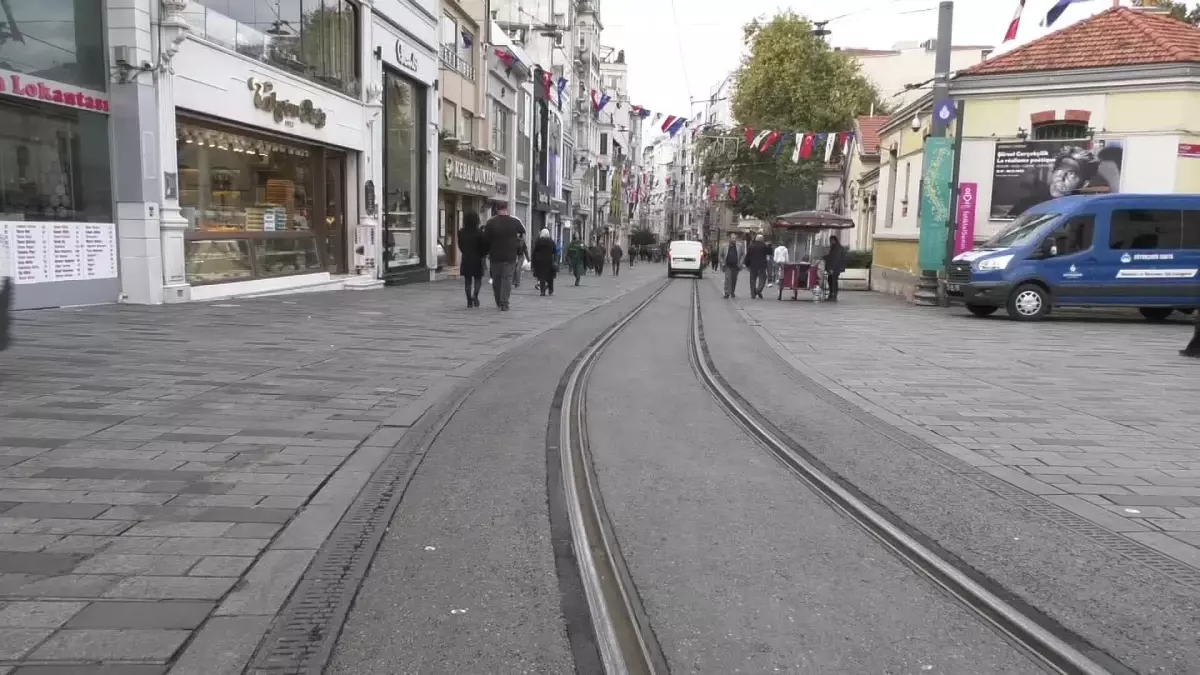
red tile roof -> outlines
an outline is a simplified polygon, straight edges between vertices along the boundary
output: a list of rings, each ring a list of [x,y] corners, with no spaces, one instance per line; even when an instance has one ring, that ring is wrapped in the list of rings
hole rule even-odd
[[[881,140],[880,135],[880,129],[890,119],[886,116],[858,116],[856,121],[857,132],[861,145],[863,155],[875,155],[879,153]]]
[[[1200,63],[1200,30],[1168,16],[1124,7],[1117,7],[1100,13],[1005,53],[986,60],[964,71],[967,76],[1101,68],[1182,63]]]

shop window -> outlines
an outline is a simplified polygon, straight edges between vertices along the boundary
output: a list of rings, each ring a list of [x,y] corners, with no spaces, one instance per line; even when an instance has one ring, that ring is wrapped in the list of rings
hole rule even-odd
[[[350,0],[192,0],[184,14],[197,36],[353,96],[359,95],[358,34],[358,6]]]
[[[108,117],[102,114],[57,107],[44,107],[12,101],[0,107],[0,221],[58,221],[113,222],[108,126]]]
[[[1141,209],[1137,210],[1114,210],[1111,219],[1110,249],[1115,250],[1129,250],[1178,249],[1182,247],[1182,212],[1178,210]]]
[[[344,175],[343,153],[265,136],[251,135],[198,121],[178,120],[177,125],[181,213],[187,222],[185,261],[188,283],[201,284],[344,269],[344,208],[344,196],[336,180],[331,187],[326,177]]]
[[[99,91],[106,91],[107,74],[103,40],[104,32],[98,29],[102,24],[103,2],[73,0],[28,0],[2,3],[0,13],[0,68],[45,79]]]
[[[389,71],[384,72],[384,192],[383,272],[387,273],[403,267],[423,264],[425,258],[424,205],[422,200],[424,157],[422,139],[424,127],[425,91],[410,81]]]
[[[608,133],[601,133],[599,146],[601,155],[607,155],[609,143],[608,142]]]
[[[1032,140],[1066,140],[1087,139],[1090,134],[1088,122],[1070,121],[1054,121],[1032,125]]]

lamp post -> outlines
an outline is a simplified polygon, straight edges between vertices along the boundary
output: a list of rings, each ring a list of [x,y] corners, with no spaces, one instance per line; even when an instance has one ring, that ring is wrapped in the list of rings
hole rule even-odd
[[[932,90],[932,98],[935,106],[946,100],[949,90],[949,84],[953,15],[953,2],[949,0],[942,0],[939,5],[938,26],[935,57],[935,75]],[[936,306],[938,302],[938,271],[922,269],[914,297],[916,304],[923,306]],[[947,129],[946,120],[940,119],[938,115],[933,114],[930,137],[945,138]]]

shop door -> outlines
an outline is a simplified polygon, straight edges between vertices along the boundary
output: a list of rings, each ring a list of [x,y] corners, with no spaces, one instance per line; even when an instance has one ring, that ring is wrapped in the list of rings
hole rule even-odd
[[[345,153],[326,150],[324,160],[324,200],[325,206],[321,226],[319,242],[326,271],[335,274],[345,274],[348,268],[347,249],[347,232],[345,220],[346,206],[345,194],[346,188],[345,176],[346,158]]]

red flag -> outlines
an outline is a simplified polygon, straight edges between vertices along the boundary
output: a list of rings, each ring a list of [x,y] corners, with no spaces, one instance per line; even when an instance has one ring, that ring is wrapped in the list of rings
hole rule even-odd
[[[738,185],[731,185],[729,192],[729,200],[737,200],[738,196]]]
[[[661,128],[663,132],[667,132],[668,130],[674,123],[678,118],[673,115],[667,115],[665,120],[662,125]]]
[[[546,99],[549,100],[553,97],[551,94],[553,86],[553,77],[551,72],[545,71],[543,73],[543,83]]]
[[[760,146],[759,148],[760,152],[765,152],[776,142],[783,136],[783,132],[777,131],[772,131]]]
[[[1019,0],[1019,4],[1014,16],[1009,25],[1006,33],[1003,42],[1007,42],[1013,40],[1017,37],[1021,16],[1025,5],[1025,0]]]
[[[709,189],[709,201],[717,201],[717,184],[710,184]]]
[[[499,48],[495,48],[495,54],[497,57],[505,66],[509,68],[513,67],[515,60],[513,53],[505,49]]]
[[[815,142],[815,135],[810,133],[805,133],[801,143],[800,158],[805,159],[809,159],[812,154]]]
[[[746,135],[746,141],[748,145],[752,144],[754,139],[756,136],[755,130],[747,127],[745,131]]]

